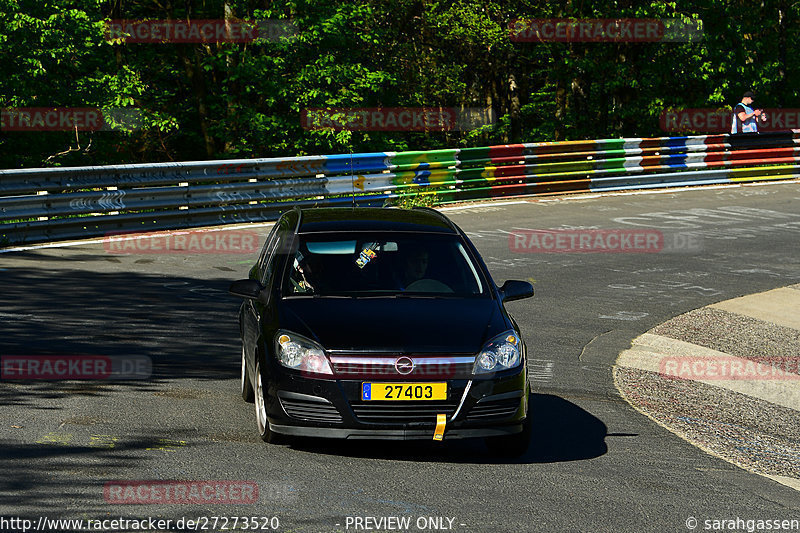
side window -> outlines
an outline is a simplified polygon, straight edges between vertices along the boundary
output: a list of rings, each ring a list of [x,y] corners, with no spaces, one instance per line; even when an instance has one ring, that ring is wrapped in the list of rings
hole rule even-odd
[[[261,283],[266,286],[268,283],[280,259],[280,256],[287,253],[287,248],[291,243],[291,239],[294,233],[288,228],[286,224],[281,224],[277,229],[273,236],[273,240],[266,255],[261,273]]]
[[[280,226],[276,223],[267,237],[260,253],[259,258],[257,262],[257,267],[259,272],[263,272],[264,265],[267,259],[270,255],[271,251],[274,247],[275,242],[277,239],[278,227]]]
[[[280,239],[277,237],[278,233],[276,233],[276,237],[271,241],[269,249],[267,250],[261,270],[260,279],[261,283],[265,285],[270,276],[275,264],[275,253],[276,246]]]

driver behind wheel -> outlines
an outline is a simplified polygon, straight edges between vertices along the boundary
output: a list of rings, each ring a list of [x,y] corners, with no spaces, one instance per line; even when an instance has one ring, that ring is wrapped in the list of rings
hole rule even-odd
[[[429,262],[429,252],[425,249],[420,247],[416,247],[411,249],[405,254],[402,269],[402,287],[406,290],[412,283],[425,278],[428,270]]]

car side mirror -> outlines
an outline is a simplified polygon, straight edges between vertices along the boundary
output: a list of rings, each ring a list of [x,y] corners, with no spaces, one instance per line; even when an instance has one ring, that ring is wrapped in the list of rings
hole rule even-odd
[[[528,298],[534,296],[534,289],[531,283],[526,281],[512,280],[507,280],[499,290],[501,301],[506,302]]]
[[[250,299],[258,299],[264,287],[258,281],[251,279],[236,280],[229,286],[229,292],[234,295]]]

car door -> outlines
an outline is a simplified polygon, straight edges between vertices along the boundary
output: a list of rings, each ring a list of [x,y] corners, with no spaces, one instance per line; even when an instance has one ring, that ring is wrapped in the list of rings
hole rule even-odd
[[[242,339],[250,372],[254,371],[254,359],[256,344],[260,330],[259,321],[260,317],[257,302],[250,299],[245,299],[242,305],[241,319],[242,329]],[[250,278],[262,281],[264,273],[277,244],[277,240],[279,224],[276,223],[266,240],[255,266],[251,269]]]
[[[291,212],[278,221],[270,237],[269,245],[265,250],[263,259],[254,273],[261,284],[265,287],[264,296],[257,300],[248,299],[246,311],[247,320],[249,352],[252,356],[250,369],[255,372],[255,361],[258,353],[259,343],[270,342],[276,327],[275,299],[280,291],[280,280],[287,255],[294,239],[294,228],[292,224],[294,218]],[[265,336],[270,338],[261,338]]]

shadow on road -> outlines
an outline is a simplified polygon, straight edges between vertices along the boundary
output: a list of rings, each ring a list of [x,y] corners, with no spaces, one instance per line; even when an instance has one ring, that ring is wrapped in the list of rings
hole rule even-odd
[[[84,517],[103,517],[110,509],[103,499],[103,484],[116,476],[112,473],[128,472],[128,479],[136,479],[130,475],[130,465],[142,461],[149,448],[162,444],[157,437],[129,439],[125,442],[120,442],[106,449],[89,446],[76,446],[57,444],[34,445],[3,440],[0,467],[4,474],[0,479],[0,506],[7,515],[13,508],[14,514],[30,517],[50,513],[53,517],[70,510],[64,505],[64,501],[81,503],[88,510]]]
[[[607,426],[599,419],[575,404],[555,395],[543,394],[532,394],[530,407],[534,415],[534,429],[531,446],[526,457],[531,456],[532,462],[543,463],[570,461],[595,458],[608,452],[605,440],[607,433]]]
[[[30,404],[38,398],[53,398],[64,395],[102,394],[109,388],[124,386],[150,388],[163,379],[187,378],[215,380],[237,378],[239,371],[240,346],[237,314],[241,300],[226,292],[232,278],[211,280],[118,271],[104,272],[68,268],[52,269],[40,263],[33,268],[5,268],[0,274],[0,356],[81,355],[148,357],[152,362],[152,377],[139,381],[111,381],[75,382],[34,380],[26,382],[25,395],[0,387],[0,404]]]

